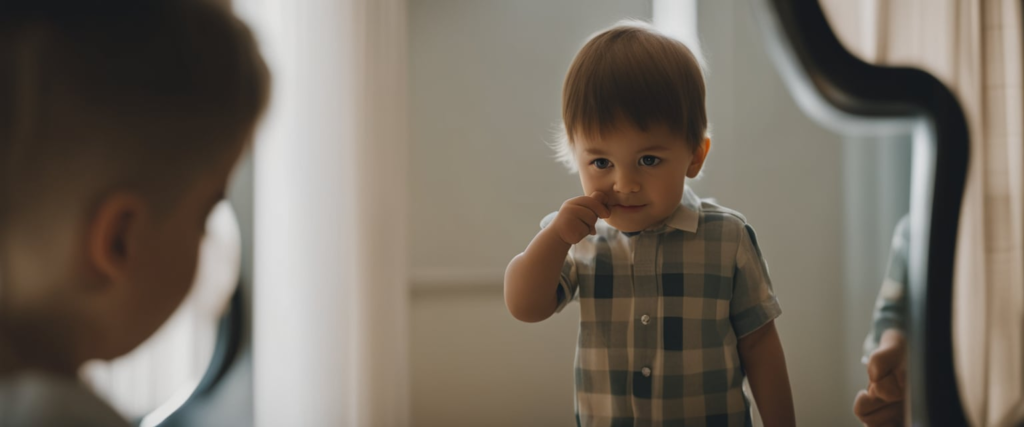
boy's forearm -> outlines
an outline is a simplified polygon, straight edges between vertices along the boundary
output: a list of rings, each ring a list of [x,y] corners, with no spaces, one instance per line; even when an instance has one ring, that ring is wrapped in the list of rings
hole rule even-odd
[[[740,339],[738,346],[740,357],[756,403],[765,427],[795,426],[795,417],[792,396],[783,350],[773,321],[754,332]]]
[[[511,314],[519,320],[527,322],[538,322],[551,316],[557,308],[557,288],[564,261],[571,246],[563,241],[551,228],[543,230],[533,239],[524,252],[516,256],[509,264],[505,272],[504,289],[506,304]]]

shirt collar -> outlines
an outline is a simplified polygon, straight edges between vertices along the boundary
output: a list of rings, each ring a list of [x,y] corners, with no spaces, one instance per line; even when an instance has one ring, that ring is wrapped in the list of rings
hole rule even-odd
[[[679,230],[693,233],[697,231],[698,224],[701,211],[701,200],[689,186],[685,186],[682,200],[677,208],[665,223],[668,226]]]

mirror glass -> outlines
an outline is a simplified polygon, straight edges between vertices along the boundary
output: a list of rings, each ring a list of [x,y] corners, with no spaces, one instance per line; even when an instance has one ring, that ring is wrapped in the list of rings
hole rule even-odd
[[[570,198],[581,195],[580,179],[555,161],[550,144],[560,119],[562,81],[573,56],[589,36],[625,18],[652,20],[658,28],[698,46],[705,66],[712,149],[701,177],[688,183],[698,195],[743,213],[754,229],[784,314],[776,321],[787,359],[798,422],[803,425],[860,426],[851,409],[856,393],[868,383],[862,359],[876,301],[887,275],[893,232],[909,208],[911,151],[910,134],[877,138],[841,136],[818,125],[798,108],[769,58],[746,2],[526,0],[513,2],[417,1],[409,2],[412,244],[411,379],[412,418],[419,425],[573,425],[573,363],[581,312],[575,303],[546,321],[528,325],[510,317],[501,294],[504,269],[511,258],[523,250],[537,232],[540,220]]]

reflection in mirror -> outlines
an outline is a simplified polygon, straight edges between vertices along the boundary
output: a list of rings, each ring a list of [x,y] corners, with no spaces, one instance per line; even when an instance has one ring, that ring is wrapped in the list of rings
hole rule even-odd
[[[240,232],[235,214],[229,202],[221,201],[211,212],[207,220],[206,234],[201,244],[193,287],[179,308],[156,333],[130,353],[110,361],[93,361],[82,367],[81,377],[127,419],[141,419],[142,426],[155,426],[181,405],[193,392],[210,365],[216,344],[218,320],[225,311],[238,283],[241,252]]]
[[[755,230],[784,314],[776,320],[788,366],[799,425],[859,426],[850,408],[857,391],[865,387],[864,344],[872,326],[872,311],[885,278],[893,233],[900,218],[909,211],[911,156],[910,131],[879,136],[844,136],[823,128],[799,109],[774,67],[745,2],[586,1],[508,2],[416,1],[409,3],[412,165],[412,301],[411,324],[412,418],[420,425],[572,425],[575,344],[581,320],[577,303],[537,325],[520,323],[508,315],[500,287],[506,263],[538,233],[537,223],[569,198],[581,195],[580,178],[566,173],[546,144],[560,118],[561,86],[569,63],[588,36],[626,18],[650,19],[664,32],[698,44],[705,66],[712,149],[701,178],[687,183],[699,195],[740,211]]]

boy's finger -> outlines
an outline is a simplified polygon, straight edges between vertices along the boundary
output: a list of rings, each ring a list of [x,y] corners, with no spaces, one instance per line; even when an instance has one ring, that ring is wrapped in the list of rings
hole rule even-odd
[[[599,218],[606,218],[610,216],[611,212],[606,203],[607,201],[607,196],[600,192],[593,192],[589,198],[586,198],[584,202],[585,206],[592,210]]]
[[[890,403],[870,413],[858,416],[861,422],[870,427],[878,427],[903,426],[904,411],[903,402],[899,403]]]
[[[904,364],[895,369],[893,374],[896,378],[897,381],[900,388],[905,390],[906,386],[906,365]]]
[[[595,224],[599,217],[598,213],[594,211],[595,207],[588,204],[593,202],[582,201],[582,203],[574,206],[571,208],[574,216],[582,221],[591,227]]]
[[[877,350],[870,356],[867,367],[869,379],[874,383],[889,374],[903,363],[903,353],[899,348],[891,347]]]
[[[903,401],[905,397],[903,388],[899,383],[895,375],[889,375],[876,382],[872,383],[872,393],[879,398],[888,402],[894,402]]]
[[[580,218],[581,222],[587,227],[588,233],[590,235],[595,235],[596,233],[596,229],[593,223],[590,221],[586,219]]]
[[[869,414],[885,406],[889,403],[872,394],[865,390],[861,390],[858,394],[855,400],[853,409],[855,414],[859,417]]]
[[[586,208],[578,207],[573,207],[575,218],[586,228],[587,234],[592,235],[596,234],[596,229],[593,223],[597,220],[592,216],[595,215]]]

